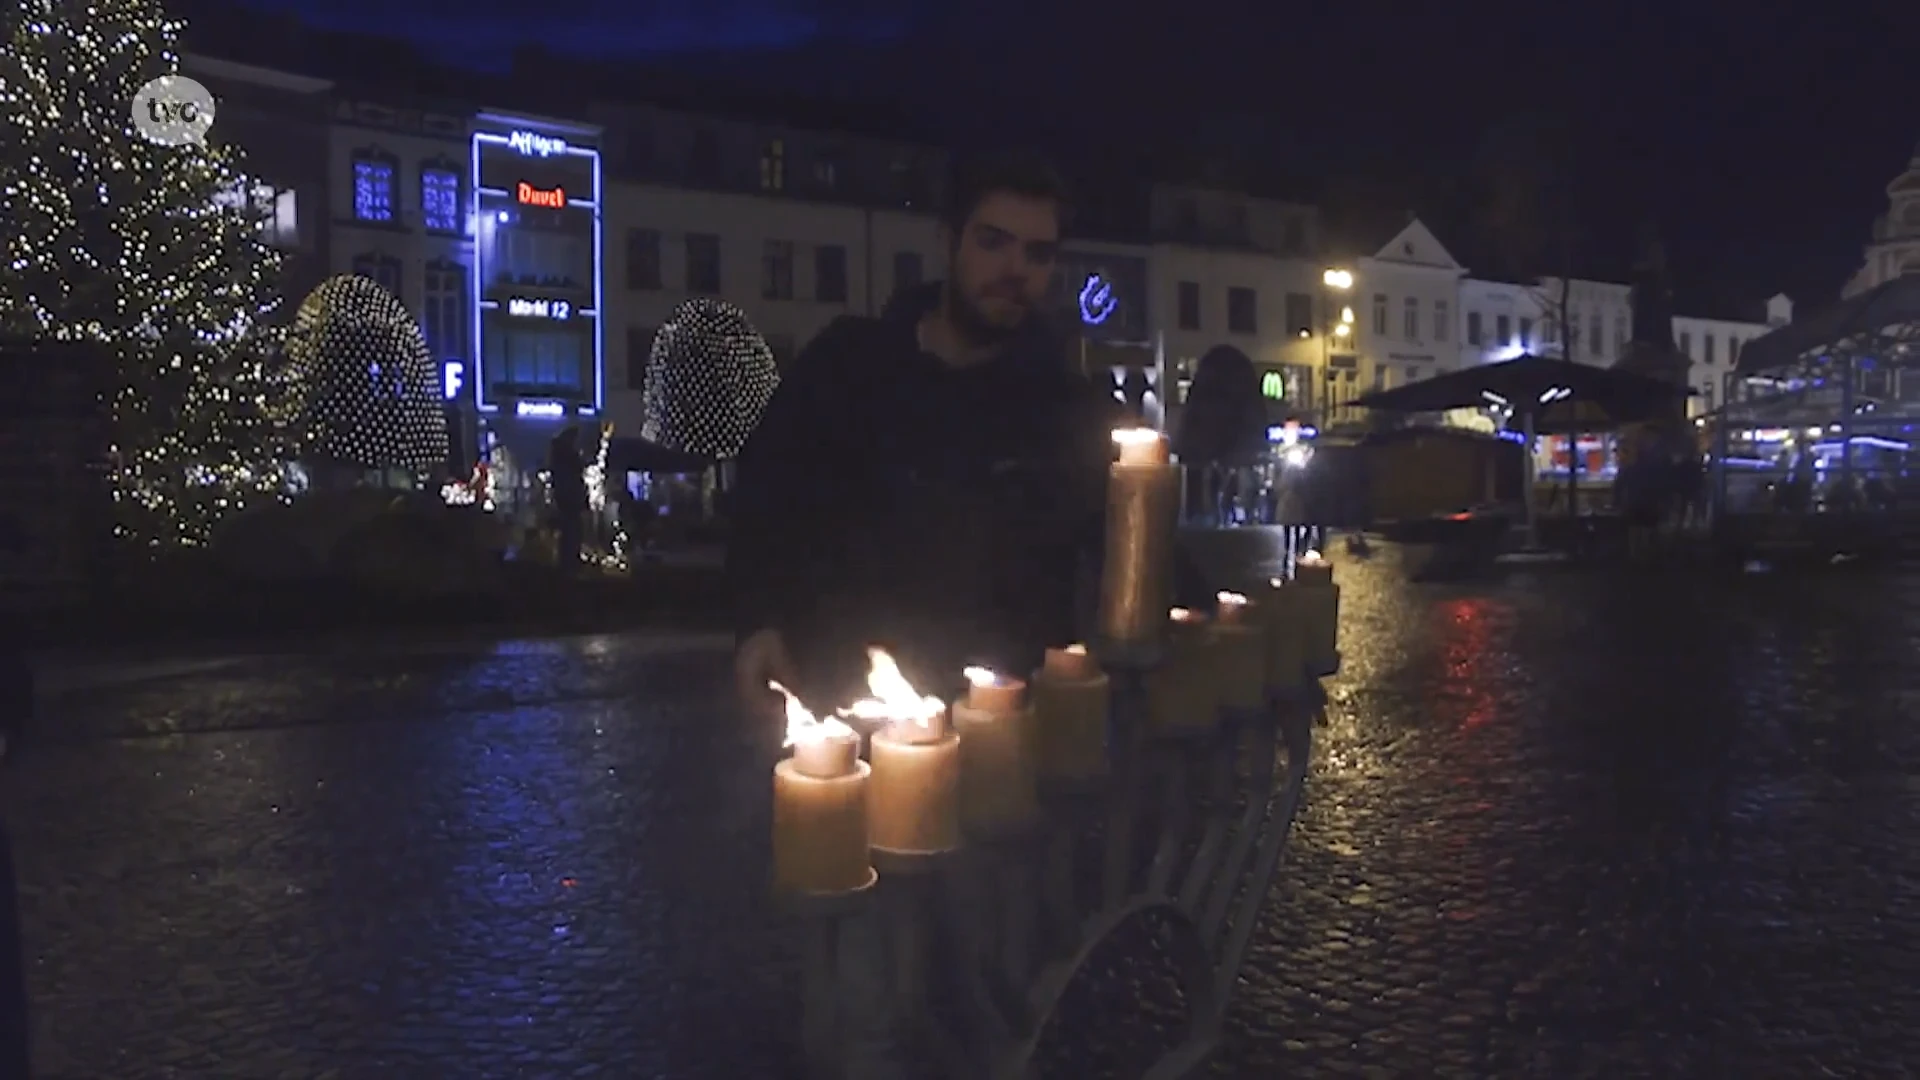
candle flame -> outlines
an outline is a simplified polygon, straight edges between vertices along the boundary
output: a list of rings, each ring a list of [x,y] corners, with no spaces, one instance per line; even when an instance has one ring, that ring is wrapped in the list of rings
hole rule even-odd
[[[786,732],[783,746],[792,746],[802,743],[813,743],[836,737],[855,737],[853,730],[839,720],[831,717],[824,720],[819,719],[802,703],[798,697],[780,683],[769,681],[768,687],[784,696],[785,702]]]
[[[988,688],[995,687],[1001,684],[1001,679],[996,673],[984,667],[976,666],[970,666],[963,669],[963,674],[971,686]]]
[[[1112,432],[1112,439],[1117,445],[1128,446],[1149,445],[1157,442],[1162,437],[1156,429],[1141,427],[1115,428]]]
[[[1248,604],[1249,600],[1245,595],[1228,591],[1221,591],[1216,594],[1216,600],[1219,604],[1227,606],[1243,606]]]
[[[1317,564],[1324,561],[1323,557],[1318,550],[1310,550],[1299,557],[1298,562],[1302,564]]]
[[[1196,613],[1190,609],[1182,607],[1176,607],[1169,610],[1170,619],[1177,622],[1186,622],[1195,621],[1197,617]]]
[[[1283,588],[1285,583],[1283,579],[1279,577],[1271,577],[1268,583],[1271,588]]]
[[[927,728],[946,708],[939,697],[920,694],[902,674],[893,658],[883,649],[869,648],[870,668],[867,679],[870,696],[856,701],[839,711],[839,715],[860,720],[906,722]]]
[[[1085,644],[1077,643],[1066,645],[1063,651],[1069,654],[1083,656],[1088,654],[1088,649]]]

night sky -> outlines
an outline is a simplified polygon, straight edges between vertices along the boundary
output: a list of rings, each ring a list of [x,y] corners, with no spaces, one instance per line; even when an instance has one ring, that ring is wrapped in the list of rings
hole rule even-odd
[[[452,60],[499,67],[517,43],[764,82],[799,94],[845,93],[910,104],[944,132],[1056,144],[1069,159],[1086,146],[1227,156],[1279,192],[1321,201],[1336,221],[1421,213],[1470,269],[1504,272],[1487,209],[1489,191],[1544,170],[1578,207],[1577,258],[1587,276],[1624,276],[1639,225],[1655,222],[1664,236],[1683,310],[1753,316],[1765,295],[1785,290],[1803,305],[1829,302],[1855,267],[1884,190],[1920,141],[1920,3],[1874,0],[1768,5],[1725,0],[1589,3],[1264,3],[1224,0],[1129,5],[1049,0],[663,0],[576,0],[563,4],[469,0],[459,18],[424,0],[253,0],[334,27],[410,36]],[[1124,18],[1125,11],[1177,12],[1180,19]]]

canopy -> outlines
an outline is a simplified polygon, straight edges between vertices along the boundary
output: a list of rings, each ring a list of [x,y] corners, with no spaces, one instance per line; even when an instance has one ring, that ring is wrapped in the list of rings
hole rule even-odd
[[[1525,355],[1511,360],[1461,369],[1395,388],[1364,395],[1353,403],[1364,407],[1401,412],[1434,412],[1491,405],[1510,405],[1517,414],[1529,414],[1540,420],[1560,420],[1565,429],[1586,424],[1588,430],[1609,425],[1595,421],[1622,423],[1651,418],[1688,393],[1684,388],[1645,376],[1553,358]]]
[[[1741,351],[1735,370],[1741,374],[1783,369],[1811,353],[1842,349],[1866,353],[1886,362],[1900,362],[1920,358],[1920,273],[1909,273],[1747,342]]]

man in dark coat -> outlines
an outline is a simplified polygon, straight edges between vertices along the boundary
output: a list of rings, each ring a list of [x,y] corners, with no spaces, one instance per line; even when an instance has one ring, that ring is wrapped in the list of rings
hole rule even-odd
[[[1006,155],[974,162],[957,173],[943,230],[951,256],[950,279],[900,293],[879,319],[847,317],[827,327],[791,364],[739,459],[729,568],[738,616],[737,684],[746,701],[765,701],[767,680],[779,679],[825,709],[858,693],[869,643],[887,646],[921,692],[944,692],[970,663],[1022,674],[1038,664],[1044,648],[1076,639],[1076,588],[1088,555],[1099,553],[1116,405],[1071,367],[1065,340],[1044,316],[1060,243],[1065,191],[1052,171],[1038,162]]]
[[[557,544],[557,563],[562,570],[571,571],[577,569],[581,559],[586,512],[589,504],[585,473],[585,464],[580,445],[580,430],[574,426],[568,426],[553,439],[549,448],[549,470]]]

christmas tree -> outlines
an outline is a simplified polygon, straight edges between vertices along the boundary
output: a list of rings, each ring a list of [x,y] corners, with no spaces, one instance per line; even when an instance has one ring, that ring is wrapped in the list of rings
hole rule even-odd
[[[178,72],[180,26],[152,0],[16,0],[0,18],[0,203],[9,215],[0,262],[0,333],[29,342],[77,342],[110,361],[111,383],[102,389],[111,413],[109,467],[117,534],[149,546],[203,542],[219,517],[284,495],[283,449],[266,409],[277,332],[268,320],[277,303],[278,255],[262,241],[263,211],[233,149],[190,136],[171,146],[148,140],[133,124],[143,87]]]

